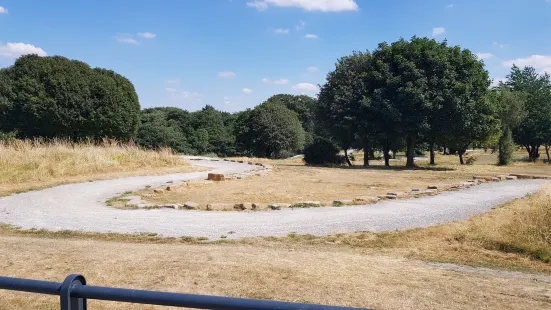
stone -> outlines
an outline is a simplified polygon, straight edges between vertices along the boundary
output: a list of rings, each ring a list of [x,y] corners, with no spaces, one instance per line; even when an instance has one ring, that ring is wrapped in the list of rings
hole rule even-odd
[[[238,163],[244,163],[244,161],[243,160],[239,160]]]
[[[162,189],[154,189],[154,193],[164,193],[164,190]]]
[[[178,209],[182,206],[179,204],[163,204],[158,206],[161,208],[165,208]]]
[[[217,211],[227,211],[234,210],[234,204],[224,203],[210,203],[212,204],[207,204],[206,209],[208,211],[216,210]]]
[[[438,194],[438,190],[436,189],[428,189],[424,192],[429,195],[434,195]]]
[[[387,194],[386,196],[385,194],[385,198],[390,199],[396,199],[399,197],[396,195],[391,195]]]
[[[350,205],[354,204],[354,201],[352,200],[336,200],[334,201],[333,201],[332,205],[335,206],[343,206]]]
[[[262,205],[259,203],[252,203],[251,207],[253,211],[254,210],[257,210],[262,208]]]
[[[261,163],[255,163],[255,165],[260,166],[265,166]]]
[[[210,173],[208,173],[208,175],[207,180],[216,181],[224,181],[224,174]]]
[[[411,191],[414,192],[420,192],[420,189],[418,188],[412,188]]]
[[[284,203],[283,203],[272,203],[268,205],[268,209],[269,208],[273,210],[281,210],[281,208],[288,208],[292,205]]]
[[[497,182],[501,181],[501,179],[496,177],[492,177],[492,181]]]
[[[164,189],[167,191],[171,191],[173,189],[169,186],[168,186]]]
[[[515,176],[509,175],[511,176],[507,176],[506,179],[509,180],[517,180],[518,178],[519,177]]]
[[[354,202],[376,202],[380,200],[380,198],[379,197],[371,196],[359,196],[361,197],[356,197],[354,200]]]
[[[510,174],[510,176],[515,176],[519,179],[533,179],[533,176],[524,174]]]
[[[199,204],[194,202],[188,201],[189,202],[185,202],[182,207],[184,208],[182,209],[194,210],[198,209],[199,205]]]
[[[252,205],[254,205],[251,203],[238,203],[234,205],[234,209],[239,210],[247,210],[247,209],[251,210],[253,209]]]
[[[247,164],[252,165],[254,165],[254,162],[249,161],[248,163],[247,161]]]
[[[508,176],[504,175],[497,175],[496,177],[500,179],[501,180],[506,180],[506,177]]]
[[[296,203],[292,205],[291,204],[291,208],[303,208],[320,207],[321,205],[322,204],[318,201],[304,201]]]
[[[427,187],[427,189],[432,190],[438,190],[438,186],[435,185],[431,185]]]

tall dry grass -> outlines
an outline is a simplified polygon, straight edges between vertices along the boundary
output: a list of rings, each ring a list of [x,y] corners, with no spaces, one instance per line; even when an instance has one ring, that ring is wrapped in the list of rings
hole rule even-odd
[[[33,140],[13,140],[0,142],[0,195],[69,182],[82,181],[91,179],[160,172],[164,169],[179,169],[189,165],[173,153],[170,149],[146,150],[137,146],[106,142],[100,145],[89,142],[76,143],[60,140],[49,141]]]

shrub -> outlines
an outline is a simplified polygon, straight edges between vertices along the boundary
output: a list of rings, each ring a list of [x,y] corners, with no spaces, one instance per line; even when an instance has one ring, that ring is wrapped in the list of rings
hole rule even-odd
[[[339,155],[339,149],[332,141],[322,138],[319,137],[315,138],[313,143],[307,146],[304,151],[304,160],[306,164],[313,165],[336,165],[344,164],[344,157]]]
[[[501,165],[507,165],[512,161],[514,150],[515,152],[515,146],[513,141],[512,134],[511,130],[506,130],[500,138],[499,141],[499,147],[498,164]]]

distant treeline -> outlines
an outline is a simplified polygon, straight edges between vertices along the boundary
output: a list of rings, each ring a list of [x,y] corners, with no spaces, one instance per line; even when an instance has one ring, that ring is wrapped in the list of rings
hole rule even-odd
[[[305,152],[307,161],[313,164],[338,164],[351,161],[338,155],[339,150],[365,149],[364,166],[379,152],[389,166],[390,154],[405,150],[408,165],[412,167],[414,156],[429,151],[433,164],[435,151],[447,149],[459,155],[461,164],[467,147],[478,146],[499,150],[501,164],[509,163],[516,145],[524,146],[530,159],[535,160],[540,157],[540,146],[545,146],[548,159],[551,142],[551,83],[548,73],[539,73],[529,66],[523,69],[513,66],[505,82],[493,87],[484,63],[468,50],[426,38],[413,37],[410,41],[402,39],[391,44],[382,43],[373,51],[355,52],[338,60],[316,98],[303,95],[277,94],[252,109],[235,113],[222,112],[208,105],[198,112],[191,112],[171,107],[140,109],[137,95],[131,82],[113,71],[88,66],[82,62],[59,57],[21,56],[12,67],[0,69],[0,132],[23,138],[67,138],[75,140],[86,138],[99,139],[107,137],[124,141],[133,140],[147,148],[170,147],[178,152],[190,154],[216,154],[222,156],[249,156],[279,158]]]

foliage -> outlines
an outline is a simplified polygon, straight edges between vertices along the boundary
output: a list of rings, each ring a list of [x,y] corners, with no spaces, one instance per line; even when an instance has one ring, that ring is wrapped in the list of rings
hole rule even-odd
[[[128,140],[134,137],[138,128],[140,107],[137,94],[131,81],[112,71],[98,68],[91,69],[86,63],[58,56],[48,57],[40,57],[36,55],[25,55],[16,60],[13,66],[0,70],[0,106],[1,130],[6,131],[17,131],[21,137],[64,137],[74,139],[109,137]]]
[[[550,77],[547,73],[543,74],[538,74],[533,67],[526,67],[522,70],[516,66],[513,66],[505,84],[508,87],[514,92],[521,92],[526,96],[524,107],[526,111],[526,115],[513,131],[513,137],[516,142],[525,147],[531,160],[536,160],[539,156],[539,147],[548,141],[551,128],[551,84]]]
[[[313,165],[329,165],[344,164],[344,157],[339,155],[339,148],[331,141],[325,138],[317,137],[312,144],[307,145],[304,150],[304,160],[306,164]]]
[[[280,157],[283,151],[295,151],[301,149],[304,144],[304,131],[296,113],[282,105],[276,104],[263,104],[250,111],[243,122],[242,129],[238,134],[237,139],[238,143],[250,151],[254,156],[274,158]]]
[[[509,165],[512,160],[515,149],[515,145],[512,136],[512,132],[510,128],[506,128],[502,134],[499,140],[499,144],[498,163],[500,165]]]

